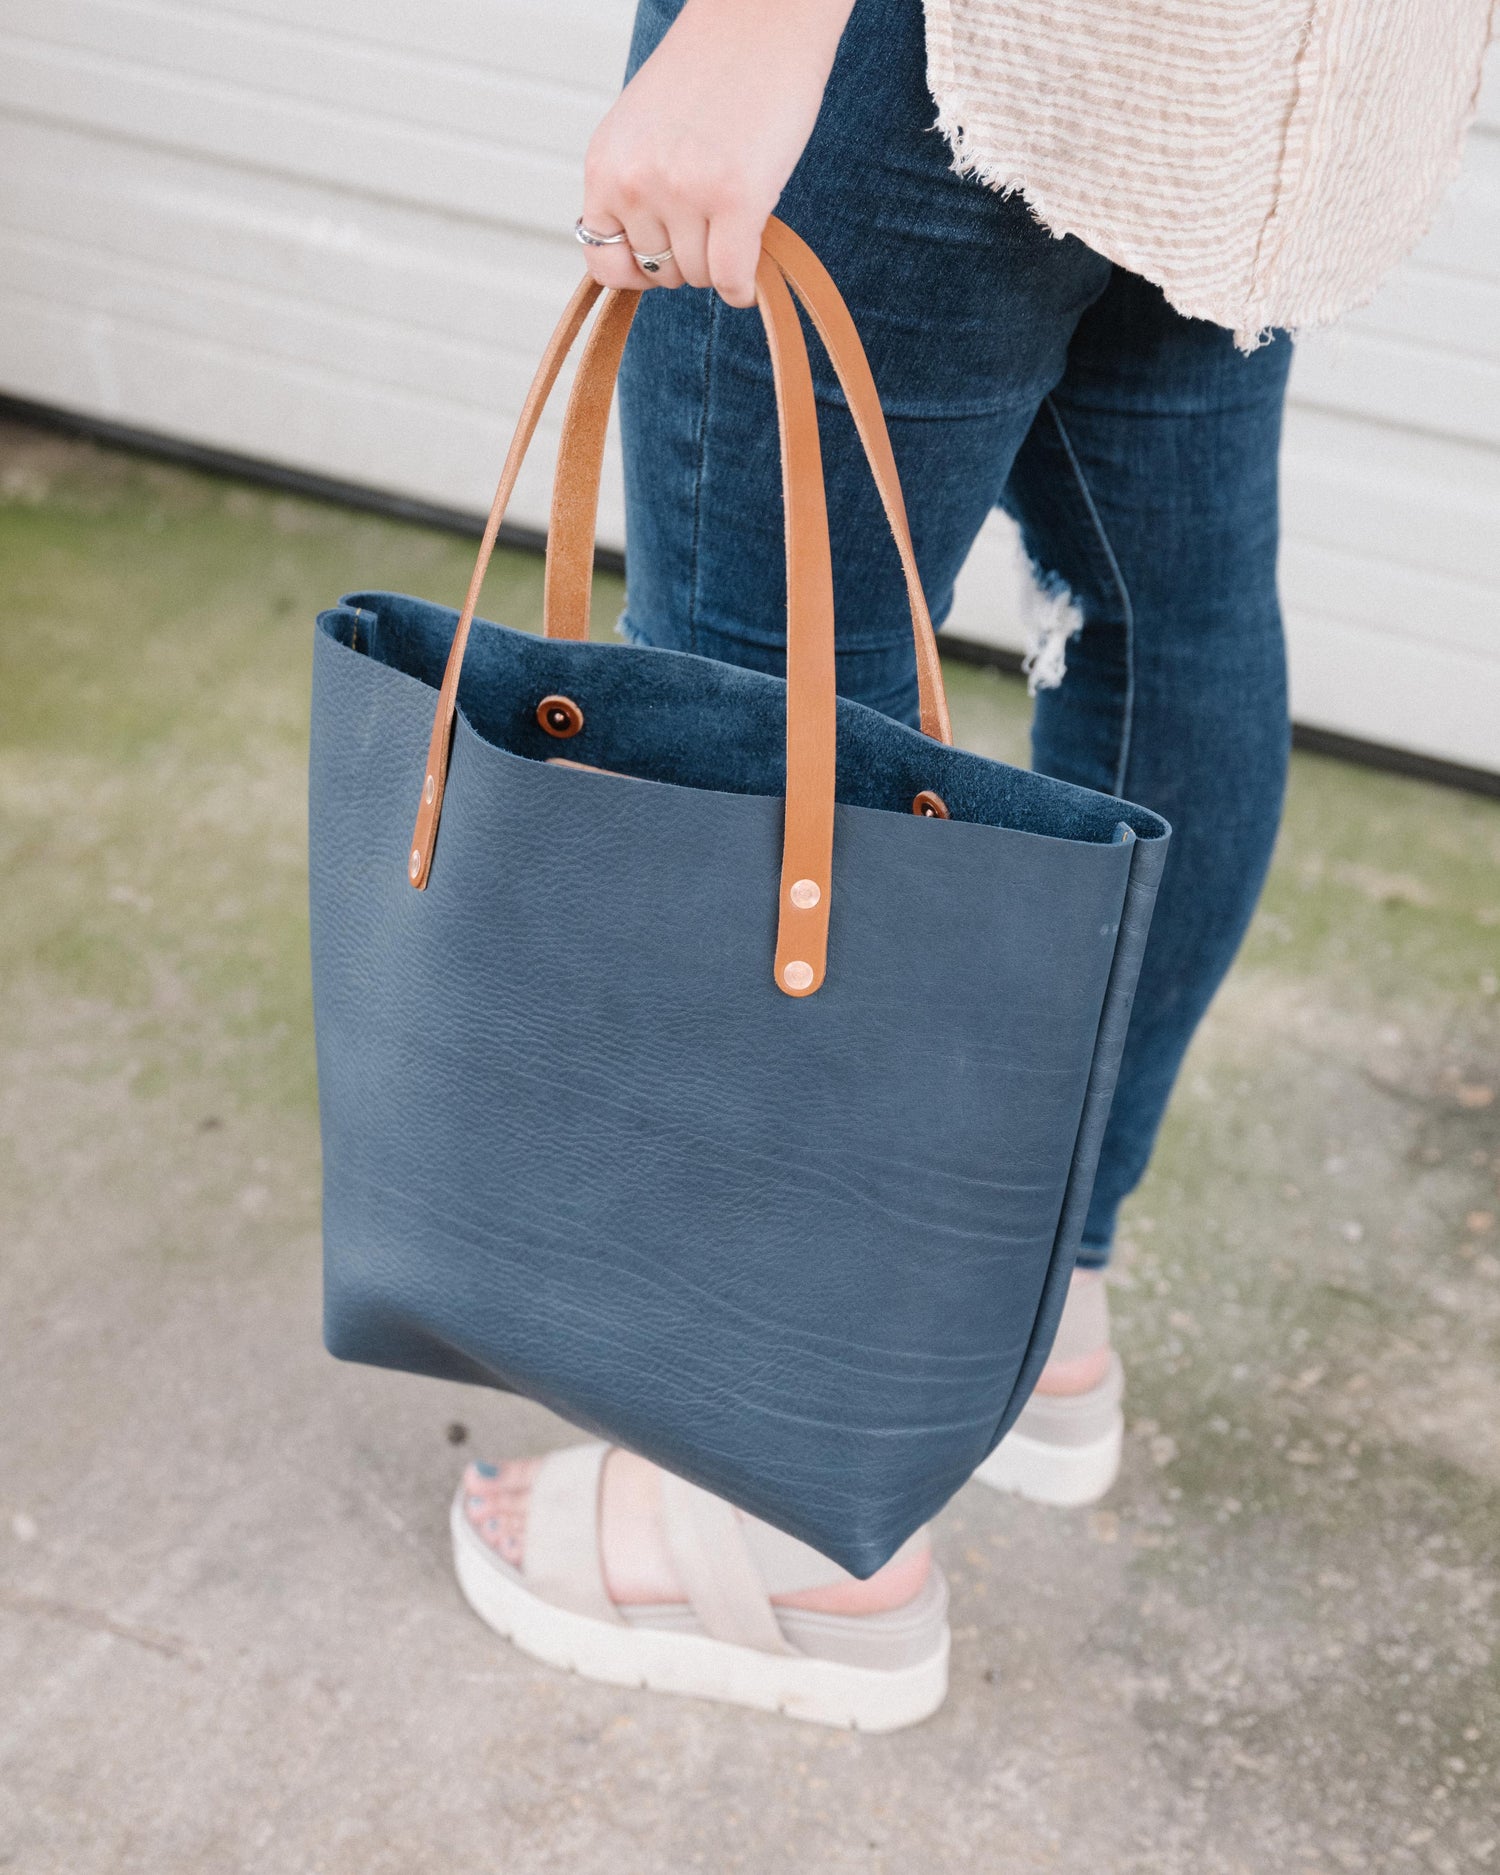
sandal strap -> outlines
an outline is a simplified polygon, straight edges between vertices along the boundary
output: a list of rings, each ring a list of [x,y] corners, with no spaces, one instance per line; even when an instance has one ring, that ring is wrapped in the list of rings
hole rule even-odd
[[[741,1513],[742,1525],[749,1550],[767,1594],[775,1597],[857,1581],[856,1577],[810,1545],[749,1514]],[[925,1526],[908,1538],[890,1561],[903,1560],[928,1543]]]
[[[546,1455],[534,1476],[527,1509],[523,1577],[539,1596],[551,1603],[598,1620],[618,1624],[623,1620],[607,1591],[600,1554],[599,1509],[602,1468],[610,1448],[600,1441],[565,1448]]]
[[[672,1560],[682,1587],[706,1636],[771,1654],[796,1654],[780,1628],[765,1585],[748,1546],[741,1518],[731,1505],[664,1470],[660,1475],[664,1527]]]

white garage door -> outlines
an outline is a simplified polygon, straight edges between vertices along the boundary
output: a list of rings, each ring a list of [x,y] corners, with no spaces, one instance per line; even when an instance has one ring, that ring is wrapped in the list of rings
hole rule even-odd
[[[540,346],[579,266],[567,229],[576,210],[579,153],[623,66],[630,0],[220,0],[0,0],[0,391],[100,418],[464,510],[485,506],[500,450]],[[1500,105],[1494,85],[1461,182],[1424,247],[1371,308],[1301,350],[1288,441],[1285,581],[1300,721],[1493,771],[1500,770]],[[997,521],[970,562],[951,629],[1004,645],[1021,642],[1015,550]],[[513,513],[534,526],[545,518],[546,435]],[[621,537],[618,477],[612,473],[602,517],[606,540]]]

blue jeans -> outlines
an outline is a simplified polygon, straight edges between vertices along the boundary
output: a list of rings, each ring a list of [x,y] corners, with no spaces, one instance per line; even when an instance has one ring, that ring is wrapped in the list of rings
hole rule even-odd
[[[1186,1046],[1243,938],[1267,869],[1281,807],[1289,741],[1283,642],[1276,586],[1278,446],[1291,342],[1283,335],[1245,357],[1224,329],[1174,313],[1158,290],[1071,238],[1053,239],[1023,204],[955,175],[927,93],[921,0],[857,0],[811,140],[778,211],[819,252],[851,307],[882,394],[928,598],[940,624],[973,539],[995,505],[1015,516],[1040,583],[1071,595],[1083,620],[1061,686],[1039,693],[1032,735],[1035,768],[1155,808],[1175,828],[1079,1259],[1088,1266],[1107,1261],[1119,1205],[1142,1176]],[[637,642],[696,652],[772,672],[782,668],[785,597],[779,463],[768,362],[757,316],[687,288],[646,294],[626,355],[621,391],[627,494],[627,634]],[[916,720],[915,670],[899,565],[840,391],[813,344],[834,553],[840,690],[909,723]],[[631,69],[652,51],[682,0],[640,0]]]

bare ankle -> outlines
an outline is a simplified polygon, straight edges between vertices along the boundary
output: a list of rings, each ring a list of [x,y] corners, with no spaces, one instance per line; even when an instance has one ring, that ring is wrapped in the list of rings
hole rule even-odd
[[[1069,1293],[1052,1358],[1047,1363],[1034,1389],[1042,1396],[1064,1397],[1082,1394],[1101,1384],[1108,1375],[1111,1360],[1107,1313],[1103,1289],[1104,1276],[1101,1270],[1077,1269],[1072,1275]]]
[[[1077,1395],[1088,1391],[1103,1382],[1109,1372],[1110,1348],[1104,1346],[1068,1360],[1053,1360],[1048,1362],[1037,1382],[1035,1391],[1041,1395],[1059,1397]]]

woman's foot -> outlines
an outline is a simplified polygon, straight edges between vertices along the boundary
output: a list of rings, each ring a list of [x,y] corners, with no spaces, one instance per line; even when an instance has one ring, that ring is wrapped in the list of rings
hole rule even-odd
[[[632,1453],[615,1448],[605,1460],[600,1491],[599,1541],[605,1586],[612,1601],[621,1606],[662,1605],[686,1601],[667,1543],[661,1512],[661,1473],[657,1467]],[[518,1570],[525,1566],[527,1517],[533,1481],[542,1460],[518,1458],[497,1466],[471,1462],[463,1478],[464,1512],[473,1531],[503,1561]],[[882,1613],[905,1606],[923,1589],[931,1568],[930,1548],[925,1542],[907,1547],[880,1571],[864,1581],[845,1574],[824,1586],[771,1596],[774,1605],[805,1611],[848,1616]]]
[[[938,1709],[946,1693],[949,1641],[946,1583],[929,1556],[926,1531],[917,1532],[876,1576],[862,1583],[808,1545],[631,1455],[592,1442],[500,1467],[472,1464],[466,1471],[450,1515],[457,1580],[468,1603],[485,1623],[531,1657],[601,1682],[716,1699],[833,1725],[885,1732],[918,1722]]]
[[[1008,1434],[979,1467],[974,1476],[991,1487],[1056,1507],[1076,1507],[1095,1502],[1111,1488],[1118,1474],[1123,1446],[1123,1369],[1110,1346],[1108,1311],[1102,1271],[1080,1270],[1074,1272],[1053,1349],[1034,1392]]]

